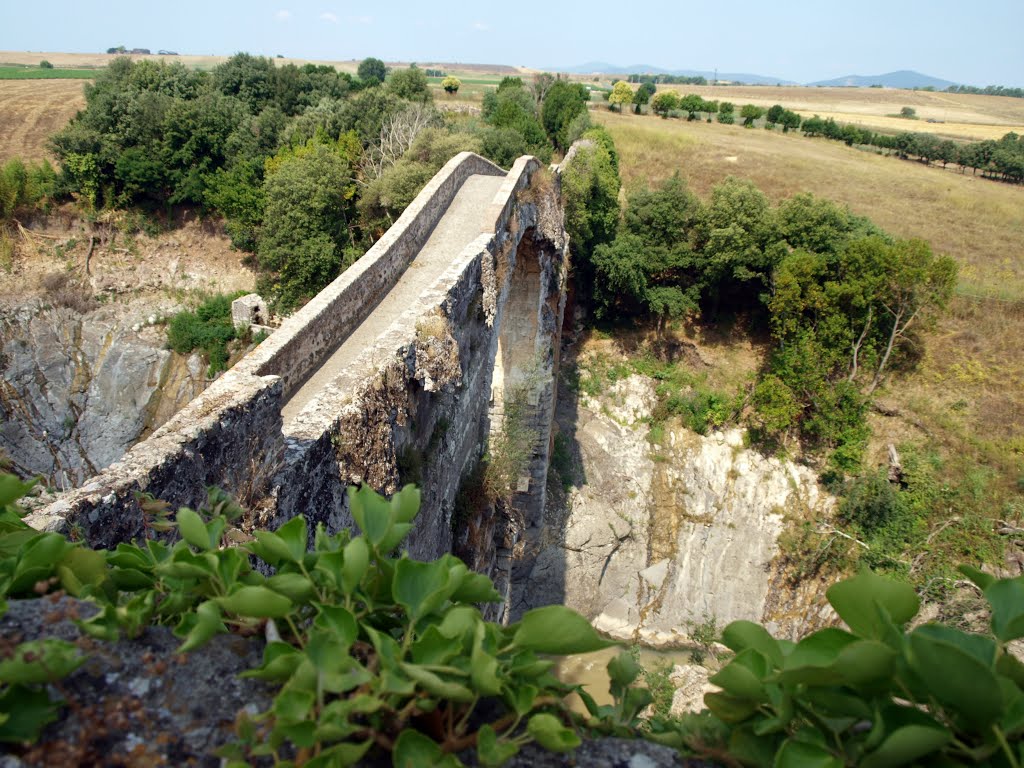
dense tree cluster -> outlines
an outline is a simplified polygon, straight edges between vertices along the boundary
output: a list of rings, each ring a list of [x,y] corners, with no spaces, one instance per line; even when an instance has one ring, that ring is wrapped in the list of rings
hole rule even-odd
[[[773,342],[769,362],[752,393],[752,425],[763,439],[783,444],[797,436],[805,446],[830,452],[836,471],[855,469],[867,437],[864,417],[868,395],[878,386],[888,369],[911,360],[915,336],[950,299],[957,276],[953,260],[933,254],[924,241],[891,239],[866,220],[830,202],[807,194],[794,196],[773,207],[752,183],[730,178],[715,188],[708,201],[697,200],[677,174],[655,190],[642,189],[631,195],[615,237],[595,246],[592,256],[595,313],[604,318],[651,318],[662,328],[669,319],[700,313],[711,319],[728,306],[730,312],[746,312],[770,332]]]
[[[554,146],[563,150],[589,126],[586,88],[545,76],[538,77],[531,90],[519,78],[508,78],[484,99],[483,123],[446,118],[433,107],[426,73],[415,66],[389,71],[379,59],[367,59],[358,66],[358,79],[325,66],[278,65],[271,59],[238,54],[209,72],[190,70],[181,65],[118,58],[86,88],[86,107],[51,143],[62,164],[57,186],[89,208],[135,206],[156,210],[184,204],[223,214],[234,245],[255,254],[261,273],[261,289],[274,299],[279,309],[290,309],[317,292],[364,251],[397,217],[427,181],[455,152],[477,150],[506,168],[521,154],[531,153],[548,162]],[[460,84],[451,77],[442,86],[454,94]]]
[[[1024,88],[1016,87],[1008,87],[996,85],[991,85],[984,87],[980,87],[964,85],[954,85],[947,88],[947,92],[1014,97],[1017,98],[1024,98]]]

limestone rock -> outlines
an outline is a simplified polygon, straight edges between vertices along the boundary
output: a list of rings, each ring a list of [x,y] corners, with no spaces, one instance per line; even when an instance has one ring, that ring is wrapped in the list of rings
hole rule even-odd
[[[161,424],[205,387],[205,370],[198,358],[183,358],[166,349],[163,328],[148,322],[166,311],[148,301],[128,306],[110,305],[82,314],[68,308],[55,308],[34,302],[0,313],[0,408],[4,417],[0,433],[0,448],[13,460],[16,469],[24,475],[42,474],[50,485],[69,489],[122,457],[131,445]]]
[[[674,718],[688,713],[696,713],[705,709],[704,700],[704,695],[721,689],[709,682],[710,672],[707,668],[697,665],[688,665],[684,666],[675,665],[669,679],[676,689],[673,695],[670,713]]]

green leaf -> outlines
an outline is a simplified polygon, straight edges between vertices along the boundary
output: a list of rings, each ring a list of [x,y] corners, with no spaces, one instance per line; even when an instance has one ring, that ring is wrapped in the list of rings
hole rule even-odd
[[[302,661],[303,655],[299,650],[284,642],[271,642],[264,648],[263,663],[260,667],[241,673],[239,677],[262,679],[271,682],[283,683],[292,676]]]
[[[186,542],[200,551],[206,551],[211,549],[210,537],[200,515],[189,508],[183,507],[177,511],[176,520],[179,531]]]
[[[229,632],[223,622],[220,608],[215,601],[208,600],[198,606],[194,615],[194,621],[187,633],[184,641],[178,650],[182,653],[188,652],[200,647],[210,640],[214,635]]]
[[[81,547],[75,547],[68,552],[57,569],[57,574],[61,581],[62,587],[72,595],[77,597],[84,594],[86,587],[99,585],[107,577],[107,565],[106,558],[102,552]]]
[[[295,562],[290,549],[285,541],[274,533],[258,530],[254,532],[255,540],[247,545],[252,552],[269,564],[275,566],[282,562]]]
[[[73,546],[62,535],[55,533],[43,533],[34,536],[22,549],[7,592],[12,595],[18,595],[31,591],[37,582],[47,579],[54,573],[56,566]]]
[[[420,510],[421,500],[420,490],[414,485],[408,484],[393,496],[390,502],[391,512],[394,520],[400,523],[411,523]]]
[[[442,751],[439,745],[426,736],[411,728],[407,728],[400,733],[395,743],[392,755],[392,763],[395,768],[461,768],[462,764],[454,755],[446,754]]]
[[[499,742],[495,731],[491,726],[484,724],[477,733],[477,754],[482,765],[497,768],[503,764],[518,752],[518,747],[515,743]]]
[[[897,729],[889,734],[877,749],[864,757],[860,764],[862,768],[895,768],[899,766],[910,765],[943,748],[952,740],[952,734],[944,728],[918,725],[910,725]]]
[[[586,619],[574,611],[563,606],[552,605],[530,610],[524,615],[515,632],[514,641],[519,647],[541,653],[562,655],[591,652],[614,645],[613,641],[603,640]]]
[[[49,683],[57,681],[67,676],[85,661],[85,657],[81,655],[77,647],[71,643],[56,639],[44,639],[21,643],[14,648],[13,654],[0,660],[0,683],[15,685],[25,685]]]
[[[720,692],[705,693],[704,701],[709,710],[725,723],[739,723],[746,719],[757,710],[757,702],[746,699],[739,699]]]
[[[475,695],[467,686],[444,679],[439,675],[418,665],[403,662],[400,666],[404,673],[429,693],[440,698],[462,703],[468,703],[474,701]]]
[[[302,603],[312,600],[316,595],[315,585],[305,575],[298,573],[284,573],[274,575],[266,580],[266,586],[273,590],[287,597],[295,603]]]
[[[228,596],[216,598],[216,602],[226,611],[238,615],[257,618],[281,618],[289,614],[293,609],[293,604],[291,600],[266,587],[258,586],[242,586],[232,591]]]
[[[444,636],[436,625],[429,625],[411,647],[412,658],[416,664],[442,665],[461,654],[463,650],[461,641]]]
[[[828,601],[853,632],[867,639],[883,639],[886,627],[883,617],[879,612],[879,608],[883,609],[894,624],[903,625],[917,614],[920,602],[914,589],[909,585],[866,570],[855,577],[838,583],[829,588],[826,593]]]
[[[1024,636],[1024,579],[1018,577],[1011,579],[1001,579],[990,584],[983,592],[992,609],[991,622],[993,633],[1004,643]]]
[[[895,651],[885,644],[871,640],[863,640],[848,644],[842,648],[834,665],[835,669],[846,683],[855,686],[869,686],[873,684],[887,685],[892,676],[897,655]]]
[[[720,687],[730,696],[762,702],[768,702],[768,697],[763,680],[768,671],[768,663],[764,656],[751,647],[742,652],[709,679],[711,683]]]
[[[989,638],[971,637],[952,629],[935,625],[925,625],[914,630],[909,636],[912,654],[910,665],[939,702],[962,715],[964,719],[978,727],[985,727],[999,718],[1003,708],[1003,697],[993,669],[995,653],[994,642],[990,661],[985,662],[986,651],[974,641]]]
[[[344,557],[342,573],[342,588],[346,594],[352,594],[361,582],[368,569],[369,561],[369,551],[365,539],[360,536],[350,541],[344,549]]]
[[[333,633],[340,642],[347,647],[355,641],[358,635],[358,624],[353,614],[343,606],[337,605],[320,605],[318,615],[314,622],[315,626],[328,630]]]
[[[990,585],[996,581],[995,577],[978,569],[968,565],[960,565],[957,569],[984,592]]]
[[[29,688],[19,685],[13,685],[0,692],[0,712],[7,717],[0,722],[0,743],[33,743],[38,740],[42,730],[47,724],[56,720],[58,708],[57,703],[51,702],[45,688]]]
[[[283,541],[288,550],[290,562],[301,562],[308,548],[308,533],[306,521],[304,515],[298,515],[274,531],[278,538]]]
[[[446,611],[445,615],[438,627],[438,631],[446,637],[454,639],[464,638],[471,633],[475,633],[475,627],[482,620],[479,610],[471,606],[455,606]]]
[[[642,671],[640,664],[629,651],[623,651],[615,656],[608,662],[607,667],[612,695],[617,696],[639,677]]]
[[[842,649],[858,641],[855,636],[842,630],[834,628],[827,628],[813,633],[802,639],[785,659],[783,670],[778,677],[788,683],[805,683],[817,685],[840,682],[841,676],[834,666],[838,660]]]
[[[340,743],[322,750],[319,755],[302,764],[304,768],[336,768],[340,766],[348,766],[357,764],[374,743],[373,738],[360,743]]]
[[[36,484],[38,480],[32,480],[26,483],[21,482],[16,476],[6,473],[0,473],[0,507],[4,507],[9,505],[28,494],[28,493]]]
[[[349,487],[349,495],[350,509],[355,522],[371,544],[376,548],[390,531],[393,521],[393,511],[388,502],[368,486],[363,485],[358,490]]]
[[[581,741],[578,735],[571,729],[564,727],[560,721],[551,714],[539,713],[530,718],[527,725],[527,732],[545,749],[555,752],[568,752],[578,747]]]
[[[437,610],[451,593],[450,584],[450,572],[441,561],[426,563],[403,558],[397,562],[392,587],[393,600],[404,608],[413,622]]]
[[[272,708],[275,717],[282,723],[294,723],[306,720],[316,701],[316,697],[313,691],[284,689],[275,697]]]
[[[470,572],[464,575],[459,585],[455,590],[451,598],[453,602],[476,603],[492,603],[501,602],[502,598],[495,588],[490,578],[482,574]]]
[[[730,623],[724,630],[722,634],[722,643],[737,653],[749,648],[758,651],[776,667],[782,666],[783,660],[783,654],[778,642],[767,631],[764,627],[753,622],[740,620]]]
[[[477,626],[475,639],[470,659],[471,679],[474,689],[485,696],[496,696],[500,693],[502,682],[498,674],[498,659],[485,651],[483,646],[483,642],[486,632],[482,623]]]
[[[790,738],[784,741],[775,758],[774,764],[775,768],[844,768],[844,762],[823,747]]]

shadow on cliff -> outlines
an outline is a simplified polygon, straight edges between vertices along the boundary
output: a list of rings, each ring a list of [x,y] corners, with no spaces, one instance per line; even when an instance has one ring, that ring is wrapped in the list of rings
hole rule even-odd
[[[579,339],[573,339],[562,344],[552,436],[554,444],[548,474],[546,506],[540,526],[528,530],[523,554],[513,566],[510,621],[516,621],[529,609],[551,604],[564,604],[566,585],[565,531],[570,511],[571,489],[585,486],[587,479],[577,436],[579,421],[579,394],[576,356]]]

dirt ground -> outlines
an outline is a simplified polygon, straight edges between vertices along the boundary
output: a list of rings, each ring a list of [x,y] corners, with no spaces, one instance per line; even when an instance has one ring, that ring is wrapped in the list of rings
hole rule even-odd
[[[54,159],[47,149],[48,137],[62,128],[85,104],[82,80],[56,80],[0,80],[0,163],[17,155],[26,160],[38,161],[44,158]]]
[[[199,218],[193,212],[179,211],[173,227],[148,235],[138,229],[122,214],[104,214],[92,222],[82,219],[72,205],[66,205],[49,215],[40,215],[16,223],[13,231],[17,250],[9,268],[0,280],[0,302],[14,305],[34,296],[44,297],[55,289],[54,275],[69,275],[93,300],[110,301],[125,297],[170,296],[188,303],[189,297],[211,292],[229,292],[254,289],[255,273],[243,263],[243,254],[233,249],[221,222]]]

